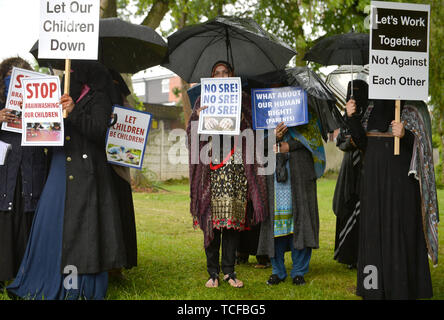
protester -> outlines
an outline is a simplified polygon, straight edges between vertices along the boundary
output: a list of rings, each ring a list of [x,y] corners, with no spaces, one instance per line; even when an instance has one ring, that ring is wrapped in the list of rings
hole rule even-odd
[[[308,124],[289,128],[282,122],[275,129],[277,145],[273,146],[273,151],[267,149],[267,152],[276,152],[276,173],[267,176],[268,198],[270,214],[266,221],[262,222],[258,250],[258,254],[265,254],[271,258],[272,268],[272,274],[266,282],[270,285],[276,285],[285,280],[287,276],[284,257],[286,251],[291,251],[292,263],[291,277],[294,285],[305,285],[304,275],[308,272],[312,249],[319,248],[319,218],[316,179],[322,175],[325,167],[325,156],[321,136],[316,117],[310,111]]]
[[[360,182],[362,166],[362,157],[361,152],[354,143],[348,128],[346,127],[340,129],[336,142],[338,147],[344,154],[336,185],[333,200],[333,210],[336,216],[336,229],[334,259],[343,264],[347,264],[350,269],[356,268],[358,257],[360,205]],[[367,107],[368,99],[368,85],[364,80],[353,80],[353,95],[356,102],[357,111],[355,117],[360,121]],[[351,94],[351,82],[349,82],[346,97],[346,101],[350,100]],[[344,118],[348,117],[344,114]]]
[[[135,217],[131,185],[131,180],[130,169],[127,167],[116,165],[111,165],[112,169],[112,176],[116,190],[117,198],[119,203],[120,217],[122,225],[123,239],[127,257],[126,259],[125,268],[128,269],[137,266],[137,241]],[[116,92],[114,104],[131,108],[126,98],[130,94],[130,90],[119,73],[113,70],[109,70],[112,77]],[[120,270],[114,270],[109,274],[118,278],[124,278]]]
[[[257,255],[257,249],[259,240],[261,223],[258,224],[247,228],[245,230],[240,232],[239,246],[236,253],[236,264],[247,264],[249,261],[249,256],[252,255],[256,257],[257,262],[253,268],[260,269],[264,269],[270,267],[271,263],[270,258],[266,255]],[[252,214],[250,207],[252,206],[247,206],[247,217]]]
[[[29,299],[102,299],[106,296],[109,270],[124,267],[126,260],[125,249],[123,245],[122,230],[118,203],[114,192],[111,167],[107,163],[105,151],[105,140],[112,109],[111,96],[114,89],[111,77],[105,67],[95,61],[72,61],[72,69],[70,95],[64,94],[60,102],[69,115],[64,121],[65,129],[65,146],[53,148],[49,175],[37,208],[26,252],[15,281],[7,289],[11,295]]]
[[[427,252],[435,265],[437,261],[438,247],[437,234],[438,212],[432,155],[431,138],[426,129],[428,113],[426,106],[419,103],[402,102],[401,122],[395,122],[395,100],[376,100],[370,103],[361,125],[359,118],[354,116],[357,110],[356,101],[352,99],[346,105],[348,126],[350,127],[353,139],[359,148],[364,151],[361,203],[361,215],[359,237],[359,250],[357,280],[357,294],[365,299],[411,299],[430,298],[433,294]],[[400,137],[400,155],[394,156],[394,137]]]
[[[191,158],[193,141],[198,142],[199,155],[202,149],[219,149],[213,144],[218,143],[217,135],[210,141],[200,141],[197,131],[197,123],[200,112],[207,107],[201,105],[199,96],[195,103],[195,107],[187,127],[188,143],[190,158],[190,210],[193,217],[195,227],[199,226],[204,231],[204,244],[207,261],[207,270],[210,276],[206,284],[207,287],[219,287],[219,273],[221,268],[224,275],[223,279],[236,288],[243,287],[243,282],[238,279],[234,270],[236,254],[239,240],[239,231],[245,230],[246,220],[246,203],[251,200],[253,208],[252,224],[257,223],[263,220],[267,214],[265,177],[257,174],[259,166],[255,160],[253,164],[247,164],[246,159],[247,149],[245,139],[241,140],[242,146],[241,151],[236,147],[237,138],[231,137],[231,149],[229,154],[223,154],[223,147],[219,148],[221,153],[213,155],[220,160],[205,165],[200,156],[198,163],[194,164]],[[242,115],[240,127],[241,131],[252,127],[251,108],[250,97],[243,91],[242,96]],[[227,62],[220,61],[215,63],[211,71],[211,77],[231,77],[235,74],[232,66]],[[219,254],[222,241],[222,260],[219,264]],[[221,143],[225,139],[219,138]]]
[[[7,58],[0,64],[0,140],[11,145],[12,149],[7,156],[4,165],[0,165],[0,290],[5,282],[14,278],[17,272],[24,254],[37,203],[43,188],[46,175],[46,155],[43,147],[21,147],[21,134],[1,129],[2,123],[15,122],[19,118],[12,114],[10,109],[5,108],[12,69],[14,67],[30,70],[32,69],[28,62],[19,57]]]
[[[270,258],[266,255],[257,255],[257,251],[260,233],[260,229],[261,223],[259,223],[255,225],[250,225],[244,229],[246,230],[240,232],[239,245],[236,251],[236,264],[247,264],[249,261],[249,256],[251,255],[256,256],[257,264],[255,264],[254,268],[259,269],[264,269],[270,267],[271,263]],[[253,216],[253,210],[252,205],[250,200],[247,205],[247,221],[250,221]]]

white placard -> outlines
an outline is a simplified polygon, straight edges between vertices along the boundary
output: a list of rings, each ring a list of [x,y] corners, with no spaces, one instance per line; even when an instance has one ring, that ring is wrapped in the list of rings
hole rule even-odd
[[[117,117],[117,122],[108,130],[106,144],[106,150],[108,162],[119,165],[138,169],[142,169],[144,156],[152,117],[150,113],[127,108],[116,105],[114,108],[113,112]]]
[[[238,77],[230,77],[226,78],[201,78],[201,107],[206,106],[208,107],[201,111],[199,116],[198,133],[203,134],[240,135],[240,129],[241,112],[242,102],[242,94],[241,79]]]
[[[430,5],[423,5],[389,2],[371,1],[371,21],[369,53],[369,99],[414,100],[428,100],[429,63]]]
[[[5,108],[13,110],[12,113],[18,117],[17,121],[11,122],[3,122],[2,126],[2,130],[20,133],[22,132],[22,122],[21,118],[22,110],[20,106],[23,102],[22,95],[22,79],[27,78],[37,78],[46,77],[47,75],[32,71],[15,67],[13,67],[11,74],[11,80],[9,85],[8,94],[5,106]]]
[[[62,111],[62,107],[59,103],[61,95],[59,77],[55,76],[46,76],[48,77],[35,79],[29,78],[22,80],[23,84],[23,97],[22,120],[22,146],[63,146],[64,138],[64,132]]]
[[[97,60],[98,54],[99,19],[100,11],[100,0],[41,0],[41,11],[40,26],[39,45],[38,52],[39,58],[50,59],[74,59]]]

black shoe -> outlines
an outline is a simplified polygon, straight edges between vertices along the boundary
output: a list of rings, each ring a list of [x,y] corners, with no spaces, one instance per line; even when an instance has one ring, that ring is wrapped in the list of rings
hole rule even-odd
[[[295,276],[293,279],[293,284],[296,285],[303,285],[305,284],[305,280],[303,276]]]
[[[269,279],[268,279],[266,283],[269,285],[275,285],[279,284],[279,283],[284,281],[286,279],[280,279],[276,274],[272,274]]]

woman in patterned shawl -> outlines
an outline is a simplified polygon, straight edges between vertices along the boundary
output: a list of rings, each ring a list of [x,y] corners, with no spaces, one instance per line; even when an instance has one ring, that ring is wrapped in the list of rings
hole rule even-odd
[[[243,282],[237,279],[234,271],[236,250],[238,246],[239,236],[239,231],[243,231],[249,223],[256,224],[264,220],[267,212],[265,176],[257,174],[259,166],[255,158],[253,165],[247,163],[247,150],[245,138],[241,141],[242,145],[241,151],[237,146],[238,136],[231,137],[231,150],[226,154],[221,146],[219,155],[215,154],[213,158],[214,162],[209,164],[203,163],[200,154],[213,150],[216,139],[209,139],[209,141],[200,141],[197,131],[197,125],[200,111],[207,107],[201,106],[200,97],[196,100],[194,109],[187,127],[189,156],[190,198],[190,210],[194,220],[194,227],[200,226],[204,234],[204,244],[207,261],[207,270],[210,276],[206,284],[207,287],[218,287],[220,268],[224,274],[224,280],[234,287],[243,287]],[[242,96],[242,117],[240,127],[241,131],[252,128],[251,121],[251,104],[249,96],[243,91]],[[211,77],[232,77],[234,73],[231,65],[223,60],[215,63],[212,69]],[[248,200],[252,202],[254,212],[252,221],[246,221],[246,212]],[[220,267],[219,260],[219,254],[222,241],[222,259]],[[193,141],[198,146],[197,150],[193,150]],[[219,141],[225,140],[220,137]]]

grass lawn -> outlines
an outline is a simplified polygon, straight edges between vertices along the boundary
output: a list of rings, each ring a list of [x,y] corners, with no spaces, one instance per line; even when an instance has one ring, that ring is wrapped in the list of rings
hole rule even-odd
[[[361,299],[354,294],[356,285],[356,270],[350,270],[333,260],[335,229],[335,217],[331,209],[333,193],[336,181],[329,179],[321,179],[318,183],[318,196],[320,215],[320,249],[313,251],[309,273],[305,276],[307,285],[299,287],[292,285],[290,278],[277,286],[270,287],[265,283],[271,273],[271,269],[260,270],[252,268],[257,260],[252,255],[248,264],[235,267],[238,277],[246,283],[243,289],[235,289],[223,282],[218,289],[209,289],[204,286],[207,278],[205,254],[203,248],[203,233],[198,229],[194,231],[189,210],[189,189],[188,184],[162,185],[167,191],[157,193],[133,193],[136,213],[138,244],[138,267],[125,271],[126,280],[110,280],[107,298],[115,300],[144,299],[156,299],[167,300],[171,299],[186,300],[194,299],[241,300],[263,299],[270,300],[314,299],[318,300],[331,299]],[[441,265],[436,268],[431,267],[434,295],[434,299],[444,299],[444,270]],[[438,190],[439,208],[444,208],[444,190]],[[439,263],[443,263],[444,241],[441,236]],[[290,269],[291,261],[290,253],[286,253],[287,269]],[[7,299],[6,294],[0,294],[0,300]],[[439,232],[443,234],[442,223]]]

